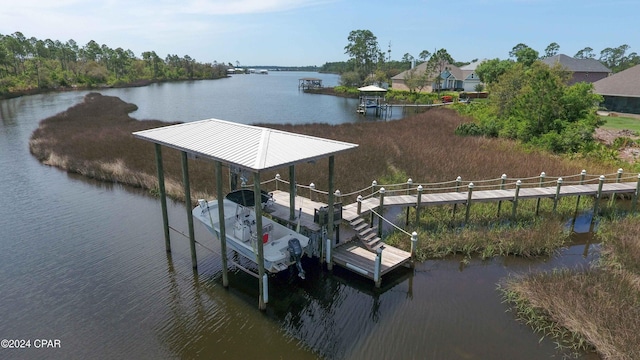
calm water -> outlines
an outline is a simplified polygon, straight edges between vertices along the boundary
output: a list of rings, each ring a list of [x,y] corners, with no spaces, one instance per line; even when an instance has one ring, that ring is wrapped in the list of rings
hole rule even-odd
[[[555,345],[514,320],[496,290],[496,283],[511,275],[563,266],[582,266],[590,260],[584,256],[586,245],[573,246],[558,258],[527,261],[511,258],[472,262],[462,269],[458,260],[425,262],[412,271],[400,271],[383,283],[383,289],[375,290],[372,283],[335,267],[333,274],[321,270],[314,259],[305,263],[308,273],[305,283],[283,274],[271,280],[270,301],[266,312],[257,311],[257,280],[243,273],[232,273],[229,290],[221,286],[221,269],[217,244],[196,222],[196,238],[207,247],[198,247],[198,273],[192,272],[188,241],[172,232],[172,255],[165,253],[159,202],[142,191],[93,181],[39,164],[28,152],[28,138],[40,121],[81,101],[86,91],[24,97],[0,102],[0,339],[32,339],[31,349],[0,349],[1,359],[161,359],[190,358],[243,359],[313,359],[321,357],[335,359],[536,359],[558,357]],[[189,121],[212,117],[246,123],[298,123],[311,122],[340,123],[372,120],[355,116],[355,100],[299,93],[296,79],[307,76],[322,77],[327,87],[337,84],[337,76],[299,73],[271,73],[267,75],[244,75],[222,80],[153,85],[149,87],[100,91],[139,105],[134,118]],[[170,224],[186,232],[186,210],[181,203],[169,203]],[[59,339],[62,347],[55,349],[34,349],[33,339]]]

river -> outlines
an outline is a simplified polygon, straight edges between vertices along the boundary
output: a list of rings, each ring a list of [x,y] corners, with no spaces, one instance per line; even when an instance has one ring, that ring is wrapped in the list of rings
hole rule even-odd
[[[591,260],[582,244],[565,249],[558,257],[532,260],[499,257],[489,261],[473,260],[462,268],[459,259],[421,262],[414,271],[401,271],[383,282],[383,289],[374,289],[372,282],[335,267],[332,274],[322,270],[315,260],[307,262],[307,281],[281,276],[271,281],[270,301],[265,312],[257,310],[257,280],[239,271],[230,274],[230,289],[222,288],[220,257],[213,252],[220,249],[203,227],[196,226],[196,238],[207,246],[198,248],[198,271],[192,271],[188,240],[172,232],[172,254],[165,252],[159,201],[144,191],[116,184],[94,181],[40,164],[28,151],[28,139],[40,121],[80,102],[87,91],[35,95],[0,101],[0,315],[0,339],[31,340],[29,349],[0,349],[1,359],[165,359],[190,358],[239,359],[535,359],[559,357],[555,344],[515,320],[495,286],[505,277],[564,266],[584,266]],[[310,73],[272,72],[267,75],[238,75],[222,80],[156,84],[149,87],[99,90],[105,95],[117,96],[140,107],[132,117],[170,121],[188,121],[215,118],[245,123],[341,123],[376,120],[355,114],[356,100],[298,92],[298,78],[310,76],[322,78],[326,87],[338,84],[338,76]],[[186,210],[182,203],[169,202],[170,224],[186,232]],[[60,345],[43,349],[42,344]],[[50,343],[35,339],[58,340]]]

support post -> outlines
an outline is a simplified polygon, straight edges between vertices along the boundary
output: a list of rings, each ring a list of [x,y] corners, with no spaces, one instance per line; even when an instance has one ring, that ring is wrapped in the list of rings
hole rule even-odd
[[[618,183],[622,180],[621,179],[623,173],[623,169],[621,168],[620,167],[617,171],[616,183]],[[616,193],[614,193],[616,192],[612,193],[610,200],[610,207],[613,207],[615,203]]]
[[[192,211],[193,207],[191,201],[190,184],[188,166],[188,160],[186,152],[182,151],[181,154],[182,169],[186,208],[187,213],[188,229],[190,243],[192,266],[195,270],[197,267],[197,261],[195,243],[195,238],[193,222],[193,216]]]
[[[267,283],[268,279],[266,276],[264,265],[264,247],[262,239],[263,235],[262,214],[261,202],[260,177],[260,173],[256,172],[254,175],[254,201],[256,205],[254,206],[256,226],[256,240],[258,252],[257,260],[259,284],[259,310],[266,310],[267,299],[265,297],[265,291],[268,291],[268,285]]]
[[[541,172],[540,177],[539,183],[539,187],[543,187],[546,175],[545,172]],[[538,216],[540,207],[541,198],[538,198],[536,204],[535,216]]]
[[[332,259],[332,243],[331,239],[327,237],[326,242],[325,251],[326,249],[326,261],[328,270],[331,271],[333,266]]]
[[[278,172],[275,176],[275,185],[276,191],[279,190],[279,183],[281,179],[281,177],[279,173]]]
[[[315,185],[312,181],[312,183],[310,183],[309,188],[309,198],[312,202],[313,200],[313,193],[315,190]]]
[[[593,221],[597,215],[600,201],[602,193],[603,184],[604,184],[605,177],[606,176],[602,175],[599,178],[599,183],[595,201],[594,204],[594,208],[592,220]]]
[[[474,186],[474,185],[472,182],[468,184],[468,194],[466,206],[465,220],[465,224],[468,224],[470,212],[471,202],[472,198],[472,194]]]
[[[574,215],[574,223],[579,207],[579,205],[581,196],[579,194],[577,197],[575,210]],[[583,169],[581,172],[581,175],[579,184],[583,186],[584,182],[586,175],[586,170]]]
[[[417,232],[414,231],[411,236],[411,260],[412,258],[411,264],[412,268],[415,267],[415,263],[417,250],[417,246],[418,236]]]
[[[373,179],[371,187],[372,189],[372,196],[374,196],[376,191],[375,189],[377,185],[377,181]],[[370,219],[369,223],[371,224],[371,227],[373,227],[374,221],[374,216],[375,216],[373,212],[371,212],[370,215]]]
[[[421,200],[423,189],[422,185],[419,185],[417,189],[417,196],[416,215],[416,226],[419,226],[420,222],[420,210],[421,204],[422,198]]]
[[[384,188],[385,187],[381,188],[379,192],[380,194],[380,201],[378,209],[378,215],[379,213],[378,220],[378,226],[377,233],[379,237],[382,237],[383,216],[383,212],[384,200],[385,190]]]
[[[334,182],[335,160],[335,156],[330,156],[328,160],[329,166],[329,179],[328,183],[329,187],[328,192],[328,208],[329,212],[328,215],[328,237],[333,243],[334,237],[334,208],[335,204],[334,195],[335,187]]]
[[[506,174],[502,174],[501,177],[501,179],[500,190],[504,190],[504,187],[506,182],[507,176]],[[498,217],[500,216],[502,201],[499,201],[498,203],[497,216]]]
[[[461,184],[461,176],[458,176],[456,179],[456,181],[455,192],[459,192],[459,188]],[[455,218],[455,216],[457,209],[457,203],[454,203],[453,208],[453,212],[452,217]]]
[[[381,283],[381,266],[382,248],[378,248],[376,251],[376,256],[374,268],[374,278],[375,286],[380,289]]]
[[[228,269],[227,258],[226,229],[224,217],[224,199],[222,183],[222,165],[220,161],[215,161],[216,181],[216,192],[217,196],[219,221],[220,234],[222,269],[223,286],[228,288]]]
[[[162,154],[161,149],[161,145],[155,144],[155,152],[157,167],[158,182],[161,207],[163,222],[163,226],[165,242],[165,247],[167,252],[171,252],[170,236],[169,229],[167,206],[166,191],[165,186],[163,164]]]
[[[358,195],[357,200],[357,214],[360,215],[361,215],[362,205],[362,201],[363,199],[362,195]]]
[[[412,187],[413,181],[410,177],[407,181],[407,189],[406,194],[409,196],[411,187]],[[406,213],[405,226],[408,226],[409,222],[409,220],[410,206],[407,206]]]
[[[515,193],[513,202],[512,213],[512,220],[514,221],[516,220],[517,208],[519,196],[519,192],[522,184],[521,180],[517,180],[516,185]]]
[[[554,199],[553,212],[555,213],[557,208],[557,204],[559,200],[560,192],[563,181],[562,177],[561,177],[557,179],[557,183],[556,192]]]
[[[295,166],[291,165],[289,168],[289,178],[290,182],[289,187],[290,198],[289,211],[290,212],[289,217],[290,220],[293,221],[295,220],[296,214],[295,216],[296,210],[295,199],[297,187],[296,189],[295,168]],[[257,201],[256,204],[260,204]]]

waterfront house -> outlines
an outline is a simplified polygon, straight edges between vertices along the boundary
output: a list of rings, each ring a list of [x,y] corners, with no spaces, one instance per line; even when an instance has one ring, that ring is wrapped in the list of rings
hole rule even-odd
[[[594,85],[594,92],[603,96],[604,98],[603,106],[610,111],[625,113],[640,114],[640,65],[635,66],[595,82]]]
[[[609,76],[613,72],[605,66],[600,61],[591,58],[587,59],[577,59],[563,54],[559,54],[540,60],[550,66],[558,64],[573,74],[568,82],[568,86],[578,82],[589,82],[593,83]]]

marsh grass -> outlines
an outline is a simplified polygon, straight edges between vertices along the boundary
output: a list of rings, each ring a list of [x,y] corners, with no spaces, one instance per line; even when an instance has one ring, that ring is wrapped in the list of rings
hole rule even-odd
[[[499,286],[506,301],[511,303],[518,317],[543,335],[555,338],[559,346],[579,350],[586,350],[593,348],[605,359],[640,359],[640,261],[640,241],[637,235],[640,230],[640,217],[635,216],[604,223],[597,233],[602,242],[601,260],[591,268],[584,270],[567,269],[510,278]]]

